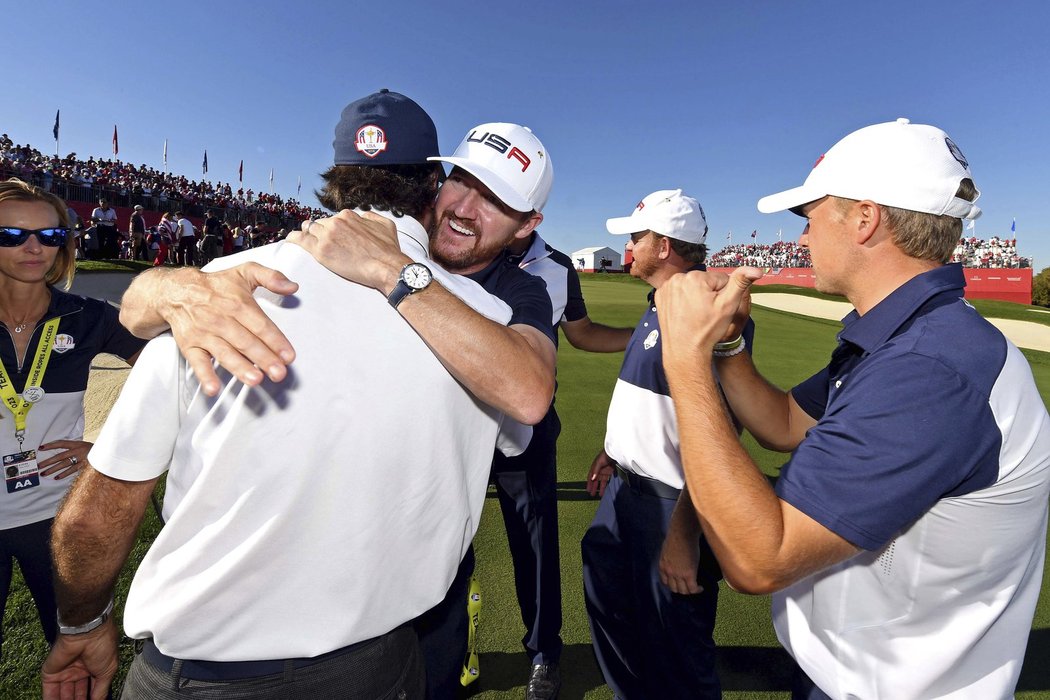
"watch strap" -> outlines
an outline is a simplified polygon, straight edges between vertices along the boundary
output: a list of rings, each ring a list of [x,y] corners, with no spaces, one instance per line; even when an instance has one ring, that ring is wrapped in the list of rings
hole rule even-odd
[[[59,633],[65,635],[73,635],[84,634],[93,630],[101,626],[108,620],[112,613],[114,606],[114,601],[111,597],[109,602],[100,615],[93,619],[81,625],[73,626],[65,626],[58,617],[58,625]]]
[[[399,279],[395,286],[388,296],[388,301],[392,307],[396,309],[401,302],[414,291],[403,279]]]

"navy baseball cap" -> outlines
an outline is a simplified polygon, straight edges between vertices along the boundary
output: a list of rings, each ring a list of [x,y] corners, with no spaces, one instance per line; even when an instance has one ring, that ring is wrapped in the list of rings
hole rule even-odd
[[[440,154],[435,125],[430,117],[416,102],[401,94],[383,89],[347,105],[342,112],[340,121],[336,127],[333,145],[335,151],[334,164],[364,166],[425,164],[428,158]]]

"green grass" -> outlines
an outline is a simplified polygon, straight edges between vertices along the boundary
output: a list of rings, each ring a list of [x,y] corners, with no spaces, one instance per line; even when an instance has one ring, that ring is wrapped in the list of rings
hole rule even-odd
[[[81,260],[77,262],[76,269],[77,274],[106,272],[104,273],[119,272],[137,273],[152,268],[152,262],[136,260],[116,260]]]
[[[559,445],[559,507],[565,650],[562,663],[564,700],[611,698],[593,659],[584,609],[579,544],[598,504],[584,492],[584,480],[591,461],[603,444],[606,412],[622,355],[587,355],[563,341],[559,351],[558,408],[564,425]],[[528,671],[520,640],[524,632],[514,594],[512,570],[498,504],[490,491],[475,544],[484,599],[480,631],[481,673],[474,697],[487,699],[522,698]],[[725,697],[734,700],[764,700],[788,698],[784,655],[777,645],[770,620],[768,598],[737,594],[722,585],[715,641],[720,645]],[[755,360],[769,379],[787,388],[821,368],[834,345],[839,324],[755,306],[754,316],[759,329]],[[38,697],[37,669],[46,652],[31,600],[17,575],[4,622],[6,636],[0,668],[0,698]],[[592,319],[613,325],[633,326],[643,311],[648,287],[624,275],[584,275],[583,286]],[[1050,573],[1044,571],[1044,583],[1017,698],[1050,700],[1050,669],[1044,661],[1050,657]],[[131,572],[160,526],[150,511],[135,553],[122,578],[118,600],[123,601]],[[1050,353],[1025,351],[1045,402],[1050,395]],[[749,450],[765,473],[775,475],[786,457],[760,449],[745,435]],[[123,672],[132,654],[125,644]]]

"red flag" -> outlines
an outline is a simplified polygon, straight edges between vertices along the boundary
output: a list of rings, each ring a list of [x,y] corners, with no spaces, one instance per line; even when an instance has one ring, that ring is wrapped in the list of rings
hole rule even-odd
[[[118,138],[117,127],[118,126],[114,125],[113,135],[112,139],[112,143],[113,153],[114,157],[118,155],[119,151]]]
[[[240,162],[238,174],[239,176],[239,182],[243,184],[243,158]]]

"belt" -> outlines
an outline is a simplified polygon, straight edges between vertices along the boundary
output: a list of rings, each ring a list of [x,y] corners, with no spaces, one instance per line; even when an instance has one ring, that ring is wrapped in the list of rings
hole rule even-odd
[[[204,681],[226,681],[253,678],[284,673],[289,670],[299,669],[332,659],[375,642],[376,639],[367,640],[314,657],[252,661],[236,661],[230,662],[187,660],[181,660],[170,657],[159,651],[152,638],[143,641],[141,654],[151,665],[165,673],[170,673],[177,663],[182,664],[178,674],[182,678]]]
[[[675,500],[679,498],[681,490],[666,484],[658,480],[636,474],[625,469],[617,465],[616,470],[618,476],[624,480],[634,490],[641,493],[663,499]]]

